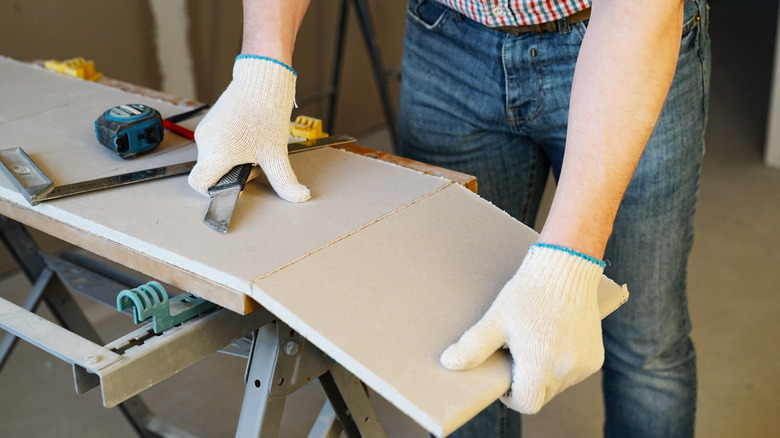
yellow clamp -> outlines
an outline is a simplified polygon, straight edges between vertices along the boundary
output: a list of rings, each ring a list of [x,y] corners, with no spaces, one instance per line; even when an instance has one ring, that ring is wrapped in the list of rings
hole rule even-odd
[[[329,134],[322,131],[322,121],[316,118],[305,116],[298,116],[294,121],[290,123],[290,134],[291,136],[303,138],[307,140],[312,140],[327,137]]]
[[[88,80],[95,81],[102,77],[102,73],[97,71],[96,72],[94,61],[85,61],[83,58],[79,57],[60,62],[55,60],[50,60],[45,62],[45,68],[64,74],[77,77]]]

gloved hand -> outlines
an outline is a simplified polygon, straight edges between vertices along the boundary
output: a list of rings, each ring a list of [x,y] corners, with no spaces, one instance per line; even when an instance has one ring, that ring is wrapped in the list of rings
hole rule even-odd
[[[596,372],[603,365],[604,355],[600,315],[597,299],[597,290],[604,268],[604,263],[581,253],[553,245],[535,244],[529,250],[517,273],[504,287],[481,320],[464,333],[459,340],[444,351],[440,358],[442,365],[453,370],[470,369],[480,364],[499,348],[508,347],[514,359],[511,390],[500,399],[510,408],[528,414],[537,413],[552,397]]]
[[[249,55],[241,55],[236,58],[233,70],[233,80],[198,126],[195,132],[198,154],[197,163],[189,175],[188,181],[193,188],[203,194],[234,166],[247,163],[259,164],[277,194],[289,202],[302,202],[310,199],[310,190],[305,186],[300,184],[290,165],[287,149],[290,118],[294,101],[296,74],[290,67],[273,59]],[[250,178],[257,176],[260,172],[254,168]]]

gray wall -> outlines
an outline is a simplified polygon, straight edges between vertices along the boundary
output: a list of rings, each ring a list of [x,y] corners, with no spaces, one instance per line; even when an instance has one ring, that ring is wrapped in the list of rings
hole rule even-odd
[[[28,61],[51,59],[62,60],[78,56],[95,61],[98,70],[108,76],[160,90],[162,81],[158,60],[154,21],[148,1],[57,0],[2,0],[0,4],[0,55]],[[190,25],[188,35],[193,60],[196,91],[196,100],[213,103],[230,81],[233,59],[239,50],[241,39],[241,0],[189,0],[186,5]],[[371,131],[384,123],[376,87],[354,10],[350,10],[341,89],[339,93],[339,110],[336,116],[335,133],[357,135]],[[313,0],[298,38],[293,66],[299,72],[297,100],[301,100],[327,85],[330,74],[338,6],[338,0]],[[380,51],[387,71],[400,65],[405,9],[405,1],[368,0]],[[321,103],[299,108],[296,113],[325,118],[326,104]],[[390,78],[389,84],[393,100],[397,100],[398,78]]]

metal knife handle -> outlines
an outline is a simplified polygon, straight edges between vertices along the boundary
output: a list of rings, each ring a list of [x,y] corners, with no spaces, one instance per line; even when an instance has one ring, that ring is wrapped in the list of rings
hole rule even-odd
[[[235,166],[226,174],[213,186],[208,189],[209,194],[232,187],[239,186],[242,191],[251,172],[252,164],[250,163]]]

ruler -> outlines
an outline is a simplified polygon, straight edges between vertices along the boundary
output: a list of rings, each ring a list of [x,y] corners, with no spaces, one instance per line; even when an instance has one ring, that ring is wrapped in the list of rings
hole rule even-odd
[[[52,181],[20,147],[0,150],[0,160],[3,164],[0,169],[28,201],[32,205],[36,205],[40,202],[83,193],[145,181],[189,173],[196,163],[194,161],[132,172],[81,182],[59,186],[55,186]]]
[[[33,206],[45,201],[115,187],[179,175],[188,174],[194,166],[197,161],[192,161],[105,177],[92,180],[59,186],[55,186],[53,182],[20,147],[0,150],[0,169],[27,200]],[[355,138],[348,136],[334,136],[313,140],[309,140],[288,144],[288,153],[294,153],[325,146],[332,146],[355,142]]]

